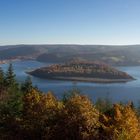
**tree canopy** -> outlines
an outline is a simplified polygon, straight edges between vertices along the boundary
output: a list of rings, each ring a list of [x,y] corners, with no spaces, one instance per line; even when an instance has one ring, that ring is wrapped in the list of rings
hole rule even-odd
[[[17,82],[11,63],[8,70],[5,74],[1,68],[0,71],[0,133],[0,139],[5,140],[69,140],[140,140],[140,124],[139,120],[140,118],[139,114],[133,105],[129,103],[125,105],[118,103],[114,104],[107,99],[100,99],[93,103],[87,96],[83,95],[82,96],[78,90],[72,90],[66,93],[63,99],[58,99],[52,92],[44,93],[40,91],[32,85],[32,80],[28,77],[22,85]]]

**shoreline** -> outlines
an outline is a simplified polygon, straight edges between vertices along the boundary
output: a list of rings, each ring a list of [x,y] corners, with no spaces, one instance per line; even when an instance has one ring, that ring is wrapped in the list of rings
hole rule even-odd
[[[130,82],[137,79],[132,78],[134,79],[108,79],[98,78],[94,78],[80,77],[47,77],[39,76],[29,73],[31,72],[25,72],[28,74],[33,75],[31,76],[37,77],[43,79],[57,80],[66,81],[84,82],[95,83],[123,83]]]
[[[74,81],[86,82],[97,83],[124,83],[129,82],[134,80],[136,79],[109,79],[95,78],[91,78],[77,77],[53,77],[55,78],[50,78],[53,79],[61,80]]]
[[[58,62],[54,63],[56,62],[52,62],[48,61],[48,62],[39,61],[33,58],[16,58],[14,59],[8,59],[0,60],[0,65],[3,64],[7,64],[11,62],[21,61],[25,61],[28,60],[26,61],[30,60],[34,60],[38,62],[44,63],[48,64],[46,63],[54,64],[58,64]],[[116,68],[119,67],[139,67],[140,65],[140,64],[129,65],[125,64],[123,65],[111,65],[111,66]],[[59,62],[59,64],[60,64],[60,63]]]

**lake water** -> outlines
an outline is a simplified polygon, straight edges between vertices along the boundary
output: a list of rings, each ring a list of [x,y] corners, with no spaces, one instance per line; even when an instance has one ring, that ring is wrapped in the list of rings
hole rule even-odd
[[[124,101],[122,102],[130,101],[130,100],[136,103],[139,101],[140,101],[140,66],[134,66],[132,67],[116,67],[119,69],[126,72],[135,78],[138,79],[127,83],[124,83],[101,84],[93,83],[77,82],[63,81],[42,79],[35,77],[31,76],[33,83],[33,84],[38,86],[38,88],[45,92],[49,91],[49,90],[54,92],[57,97],[61,98],[64,93],[65,92],[74,88],[78,88],[82,93],[87,95],[93,100],[95,100],[100,97],[103,98],[110,98],[113,102]],[[42,63],[35,61],[15,61],[17,62],[13,62],[14,71],[15,71],[17,78],[19,81],[20,82],[24,81],[28,74],[24,73],[27,71],[38,68],[39,67],[50,65],[49,63]],[[5,72],[10,64],[1,64],[0,67],[2,67]]]

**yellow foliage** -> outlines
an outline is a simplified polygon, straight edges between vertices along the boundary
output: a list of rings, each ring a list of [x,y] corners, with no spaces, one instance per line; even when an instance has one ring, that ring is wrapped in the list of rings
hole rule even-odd
[[[60,108],[62,108],[63,104],[60,102],[58,102],[54,95],[50,92],[49,92],[46,94],[42,94],[37,91],[33,89],[30,92],[25,94],[23,98],[24,107],[24,111],[25,117],[26,115],[34,118],[35,117],[42,117],[42,115],[45,115],[47,118],[49,115],[53,115],[53,111],[54,112]]]
[[[117,104],[113,106],[114,107],[104,114],[99,113],[99,112],[94,106],[90,100],[85,96],[75,94],[69,98],[64,102],[57,100],[53,94],[54,93],[48,92],[47,94],[43,94],[33,89],[28,93],[25,94],[23,98],[24,107],[23,114],[24,114],[23,119],[25,130],[33,133],[34,134],[40,133],[44,140],[45,139],[53,140],[54,139],[65,139],[69,140],[73,139],[80,140],[90,140],[94,139],[111,140],[140,140],[140,136],[139,132],[140,132],[139,122],[137,116],[135,112],[129,104],[125,106]]]
[[[72,129],[74,133],[76,133],[76,134],[78,138],[76,139],[88,139],[92,137],[92,138],[96,137],[97,131],[98,126],[99,128],[99,112],[95,109],[93,105],[90,101],[86,96],[74,95],[76,96],[74,96],[68,100],[65,106],[65,108],[67,115],[67,122],[68,128]],[[77,131],[77,134],[76,132]]]
[[[130,105],[123,106],[118,104],[114,105],[112,112],[109,113],[111,114],[103,115],[102,118],[102,122],[104,125],[104,129],[106,137],[110,138],[112,140],[140,140],[140,133],[139,135],[140,129],[138,119],[135,112]]]
[[[38,105],[40,101],[42,95],[37,91],[34,89],[33,88],[30,92],[25,94],[23,98],[23,104],[24,110],[23,111],[24,115],[27,115],[32,117],[37,115],[40,110],[40,108],[38,108]]]

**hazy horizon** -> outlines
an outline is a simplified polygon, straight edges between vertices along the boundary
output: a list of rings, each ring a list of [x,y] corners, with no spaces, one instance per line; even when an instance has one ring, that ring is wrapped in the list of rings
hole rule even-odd
[[[81,45],[82,46],[87,45],[91,46],[89,45],[94,46],[139,46],[140,44],[140,43],[138,44],[83,44],[85,43],[81,44],[76,43],[78,44],[74,43],[76,44],[72,43],[61,43],[63,44],[59,43],[61,44],[55,43],[47,43],[43,44],[39,43],[34,44],[32,43],[22,44],[18,43],[20,44],[0,44],[0,46],[12,46],[25,45]]]

